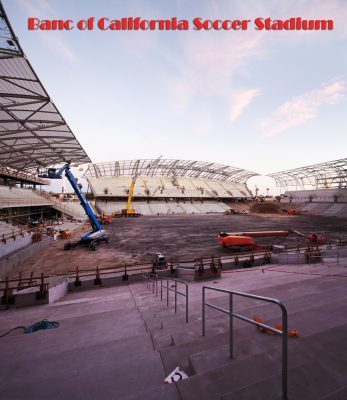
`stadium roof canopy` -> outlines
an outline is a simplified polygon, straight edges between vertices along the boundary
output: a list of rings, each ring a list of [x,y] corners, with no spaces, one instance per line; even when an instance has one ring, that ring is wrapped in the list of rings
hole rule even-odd
[[[0,164],[23,171],[35,171],[38,166],[45,166],[57,164],[64,162],[73,162],[79,164],[91,161],[77,140],[62,116],[50,98],[26,57],[13,31],[0,0]]]
[[[149,159],[127,160],[96,164],[90,164],[84,176],[99,177],[103,177],[108,176],[113,177],[142,175],[143,176],[185,176],[195,178],[205,178],[244,183],[249,178],[258,174],[247,170],[229,166],[206,162],[188,160],[166,159],[157,158],[159,159]]]
[[[266,175],[275,179],[276,185],[287,190],[289,187],[294,186],[298,189],[327,188],[347,188],[347,158],[317,164],[280,172],[270,174]]]

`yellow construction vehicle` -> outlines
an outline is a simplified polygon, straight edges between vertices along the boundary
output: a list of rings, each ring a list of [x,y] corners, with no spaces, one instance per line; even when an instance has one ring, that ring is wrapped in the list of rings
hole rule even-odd
[[[132,203],[132,199],[136,181],[138,176],[141,172],[139,171],[135,173],[135,174],[132,178],[131,184],[129,190],[126,208],[121,210],[121,212],[117,211],[116,211],[111,214],[113,218],[128,217],[138,217],[142,215],[141,213],[136,212],[136,211],[133,207]],[[154,164],[157,165],[162,156],[159,156],[157,159],[147,165],[146,169],[152,168]],[[146,185],[146,190],[147,194],[149,194],[149,190],[147,186]]]
[[[127,217],[137,217],[141,216],[141,214],[136,212],[136,211],[133,207],[132,203],[132,199],[136,181],[137,177],[137,173],[132,179],[130,187],[127,201],[126,208],[121,210],[121,212],[117,211],[113,212],[112,215],[114,218]]]

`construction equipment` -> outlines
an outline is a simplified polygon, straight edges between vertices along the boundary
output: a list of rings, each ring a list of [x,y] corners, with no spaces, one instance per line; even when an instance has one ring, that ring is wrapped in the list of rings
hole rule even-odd
[[[70,230],[66,229],[64,230],[59,230],[59,235],[61,239],[70,239],[72,236],[72,234]]]
[[[136,212],[136,211],[133,207],[132,199],[136,181],[137,177],[139,175],[138,173],[133,176],[129,190],[128,197],[126,205],[126,208],[121,210],[121,212],[117,211],[116,211],[112,213],[112,217],[118,218],[125,217],[137,217],[141,216],[141,214]]]
[[[305,210],[289,209],[288,210],[286,209],[281,210],[285,212],[289,215],[304,215],[313,216],[315,215]]]
[[[140,175],[141,171],[139,171],[135,173],[135,174],[132,178],[131,184],[129,190],[127,202],[126,204],[126,208],[121,210],[121,212],[117,211],[113,212],[112,216],[116,218],[125,217],[138,217],[142,215],[141,213],[135,212],[137,211],[133,208],[133,205],[132,200],[136,181],[138,176]],[[145,170],[150,168],[154,166],[152,165],[158,164],[162,156],[160,155],[158,158],[146,166]]]
[[[298,231],[292,230],[288,230],[286,231],[268,231],[234,232],[233,233],[221,232],[218,237],[218,241],[223,247],[246,248],[249,250],[262,249],[268,249],[272,246],[258,244],[254,242],[254,238],[259,237],[277,237],[281,236],[285,237],[291,234],[295,234],[305,238],[311,243],[320,244],[325,244],[325,239],[323,235],[315,233],[304,234]]]
[[[106,234],[106,232],[103,227],[99,222],[91,207],[82,192],[81,187],[77,182],[77,180],[72,173],[70,168],[69,162],[59,169],[53,168],[48,168],[47,173],[39,174],[38,176],[43,178],[54,179],[61,179],[64,172],[79,200],[83,208],[89,219],[92,229],[92,230],[84,233],[79,241],[65,243],[64,250],[68,250],[80,244],[84,244],[88,245],[90,249],[97,250],[97,246],[99,242],[104,242],[108,243],[109,239]]]
[[[112,215],[109,215],[102,213],[98,218],[99,223],[104,225],[107,224],[111,224],[112,222]]]
[[[166,257],[161,253],[158,252],[153,254],[152,263],[153,267],[160,268],[166,268],[167,266],[167,264]]]

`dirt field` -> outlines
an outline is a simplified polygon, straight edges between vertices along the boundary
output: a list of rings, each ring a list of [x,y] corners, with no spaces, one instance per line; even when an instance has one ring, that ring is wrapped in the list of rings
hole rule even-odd
[[[231,250],[222,248],[217,241],[217,237],[220,231],[279,230],[295,229],[305,233],[312,232],[322,233],[329,239],[340,237],[347,237],[347,220],[338,218],[277,215],[236,215],[230,216],[209,214],[211,215],[165,216],[144,216],[139,218],[117,219],[110,225],[105,226],[111,239],[109,244],[101,244],[96,252],[84,247],[78,247],[69,251],[63,251],[64,240],[58,240],[38,256],[26,262],[22,267],[17,269],[16,272],[23,271],[26,275],[33,271],[39,273],[52,274],[75,270],[76,266],[82,269],[93,269],[98,265],[102,267],[112,267],[127,264],[150,262],[153,252],[162,252],[169,260],[170,256],[175,260],[192,260],[201,256],[221,256],[230,254]],[[293,245],[306,243],[302,238],[294,235],[285,238],[258,238],[257,242],[265,244],[280,244]],[[81,234],[81,228],[75,232],[74,237],[77,241]]]

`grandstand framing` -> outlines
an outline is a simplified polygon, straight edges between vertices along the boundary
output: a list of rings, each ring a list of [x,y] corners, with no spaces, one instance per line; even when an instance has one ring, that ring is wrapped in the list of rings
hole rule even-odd
[[[240,168],[207,162],[189,160],[169,159],[160,159],[148,159],[126,160],[95,164],[90,164],[87,169],[84,175],[86,177],[93,177],[97,178],[104,177],[113,177],[142,175],[143,176],[184,176],[192,178],[203,178],[241,183],[245,183],[250,177],[259,175],[257,173]]]
[[[9,167],[4,166],[0,164],[0,178],[3,178],[7,180],[11,180],[16,182],[32,184],[37,185],[35,184],[42,185],[49,185],[50,181],[46,179],[41,178],[27,172],[20,171]]]
[[[89,157],[79,143],[64,119],[52,101],[25,55],[11,26],[0,0],[0,28],[1,32],[0,43],[0,164],[22,171],[34,172],[38,167],[59,164],[65,162],[71,162],[79,164],[90,162]]]
[[[288,190],[288,187],[296,186],[296,189],[305,190],[309,188],[321,189],[338,188],[347,188],[347,158],[331,161],[293,169],[266,175],[276,180],[276,186]]]

